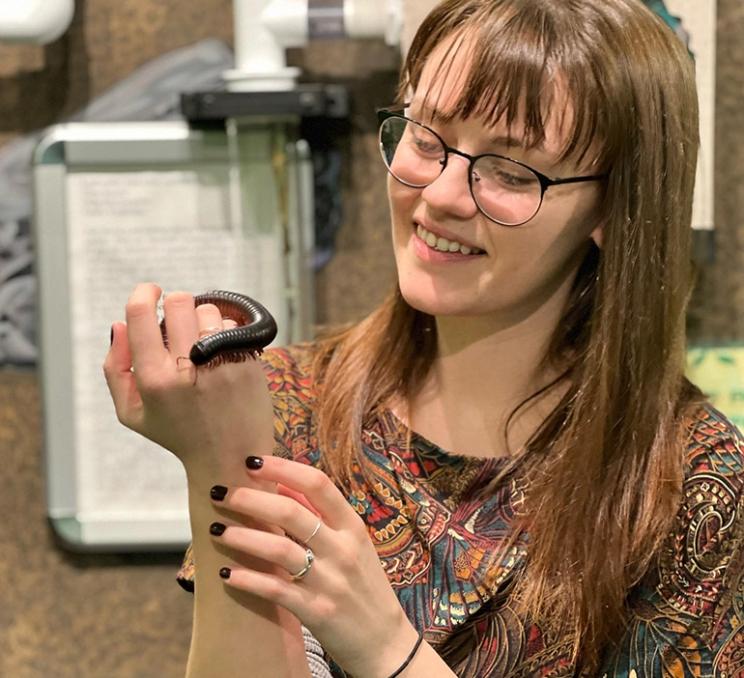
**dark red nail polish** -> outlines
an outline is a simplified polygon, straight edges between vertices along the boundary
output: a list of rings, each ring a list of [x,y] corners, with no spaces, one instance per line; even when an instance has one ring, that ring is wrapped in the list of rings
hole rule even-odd
[[[209,530],[211,535],[217,536],[221,536],[224,532],[226,528],[224,524],[217,522],[213,522],[210,526]]]
[[[231,569],[227,567],[222,567],[219,571],[219,576],[224,579],[229,579],[229,578],[231,574]]]
[[[110,339],[110,345],[112,345],[114,336],[114,332],[113,325],[111,326]]]
[[[248,456],[245,461],[245,463],[248,469],[255,470],[262,468],[264,462],[262,458],[255,456]]]
[[[210,493],[211,498],[216,501],[222,501],[226,495],[228,490],[226,486],[216,485],[211,488]]]

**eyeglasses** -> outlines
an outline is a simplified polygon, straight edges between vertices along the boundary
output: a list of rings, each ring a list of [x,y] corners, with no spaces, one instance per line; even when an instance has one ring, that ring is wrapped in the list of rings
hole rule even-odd
[[[599,175],[552,179],[525,164],[507,157],[491,153],[472,156],[447,145],[438,134],[426,126],[402,115],[405,107],[378,109],[379,143],[382,157],[390,174],[402,184],[415,188],[423,188],[435,181],[445,168],[451,154],[458,155],[469,161],[468,181],[471,194],[479,210],[490,220],[503,226],[514,227],[530,221],[539,211],[546,191],[550,186],[601,180],[608,175]]]

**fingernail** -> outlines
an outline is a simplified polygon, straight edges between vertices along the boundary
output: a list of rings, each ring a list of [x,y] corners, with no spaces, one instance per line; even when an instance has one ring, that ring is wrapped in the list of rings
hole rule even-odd
[[[260,469],[263,465],[263,459],[259,457],[255,456],[248,456],[245,461],[247,468],[252,470],[256,470]]]
[[[209,530],[212,535],[217,536],[221,536],[224,532],[226,528],[224,524],[217,522],[213,522],[210,526]]]
[[[113,325],[111,326],[110,339],[110,345],[112,345],[114,336],[114,332]]]
[[[229,579],[229,578],[231,574],[231,569],[227,567],[224,567],[219,570],[219,576],[224,579]]]
[[[220,485],[216,485],[211,488],[210,493],[211,498],[216,501],[222,501],[226,495],[228,488]]]

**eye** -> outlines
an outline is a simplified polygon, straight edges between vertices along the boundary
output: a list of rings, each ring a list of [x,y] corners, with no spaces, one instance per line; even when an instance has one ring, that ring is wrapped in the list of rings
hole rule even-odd
[[[423,133],[418,131],[413,133],[413,142],[417,150],[424,155],[434,156],[442,154],[442,147],[436,138],[424,131]]]
[[[500,182],[511,187],[521,187],[533,182],[531,181],[532,180],[503,171],[499,171],[495,176]]]
[[[484,156],[478,160],[473,172],[473,180],[478,183],[486,184],[490,189],[506,189],[514,191],[532,190],[538,181],[536,177],[532,171],[511,160],[494,156]]]

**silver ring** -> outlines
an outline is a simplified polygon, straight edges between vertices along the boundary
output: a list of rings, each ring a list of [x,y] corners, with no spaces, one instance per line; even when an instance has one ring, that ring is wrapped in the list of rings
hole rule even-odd
[[[293,580],[300,579],[307,575],[311,568],[313,562],[315,558],[313,551],[307,547],[305,557],[305,566],[298,572],[294,574],[290,573]]]
[[[303,543],[306,544],[316,535],[320,528],[322,524],[322,520],[319,520],[314,530],[310,536],[306,539],[305,539]]]

